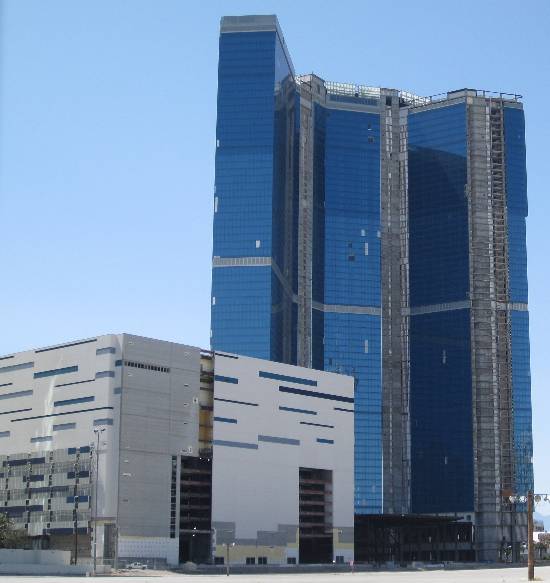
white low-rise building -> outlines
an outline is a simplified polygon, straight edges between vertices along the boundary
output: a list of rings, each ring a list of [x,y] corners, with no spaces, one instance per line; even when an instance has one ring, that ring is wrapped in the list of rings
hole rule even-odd
[[[93,554],[93,527],[97,523],[97,557],[104,562],[143,560],[167,562],[226,562],[248,564],[345,561],[353,559],[353,378],[235,355],[213,353],[186,345],[123,334],[102,336],[0,357],[0,508],[41,547],[70,550],[81,560]]]

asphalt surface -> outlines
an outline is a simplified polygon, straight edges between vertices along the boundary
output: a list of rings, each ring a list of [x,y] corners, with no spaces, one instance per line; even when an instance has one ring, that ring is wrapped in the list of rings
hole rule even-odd
[[[527,568],[501,568],[499,569],[477,569],[456,571],[450,570],[405,571],[395,572],[330,573],[286,574],[262,574],[230,575],[229,583],[390,583],[467,583],[517,583],[527,581]],[[138,574],[126,573],[120,577],[98,577],[93,580],[98,583],[111,583],[118,579],[124,582],[147,583],[181,583],[185,580],[189,583],[221,583],[228,578],[224,575],[190,575],[151,571]],[[83,577],[35,576],[6,576],[0,576],[0,583],[14,582],[19,583],[82,583]],[[536,568],[535,574],[536,581],[550,581],[550,566]]]

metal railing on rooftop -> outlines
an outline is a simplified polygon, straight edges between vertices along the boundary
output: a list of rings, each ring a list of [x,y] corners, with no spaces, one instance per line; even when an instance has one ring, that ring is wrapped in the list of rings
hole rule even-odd
[[[324,85],[328,93],[332,94],[349,96],[361,98],[373,98],[371,97],[379,98],[381,93],[380,87],[375,87],[348,83],[344,83],[325,81]]]
[[[500,92],[486,90],[468,89],[463,89],[427,96],[421,96],[412,92],[401,90],[396,90],[386,89],[391,94],[394,90],[401,100],[412,107],[419,107],[453,98],[454,94],[469,94],[478,97],[490,98],[517,102],[522,99],[522,95],[514,93]],[[382,94],[382,88],[378,87],[362,85],[350,83],[345,83],[322,80],[327,93],[331,95],[337,95],[358,98],[374,98],[379,99]],[[295,78],[297,84],[311,83],[311,75],[302,75]]]
[[[425,103],[419,104],[422,105],[444,101],[448,99],[452,99],[455,95],[458,96],[468,95],[472,96],[504,100],[509,101],[519,102],[523,96],[519,94],[486,90],[471,89],[466,88],[424,97]]]

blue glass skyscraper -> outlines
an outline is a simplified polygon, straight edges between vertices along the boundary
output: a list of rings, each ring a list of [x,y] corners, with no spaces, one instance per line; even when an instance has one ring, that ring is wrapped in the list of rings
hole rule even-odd
[[[525,221],[527,214],[524,120],[523,110],[517,96],[462,90],[408,112],[408,238],[409,242],[410,334],[411,511],[419,513],[473,513],[479,558],[494,558],[497,541],[517,542],[525,539],[526,505],[515,507],[509,503],[509,494],[525,496],[533,487]]]
[[[212,348],[355,376],[355,510],[357,515],[454,515],[475,525],[477,558],[494,559],[503,542],[525,539],[525,508],[507,503],[509,493],[524,494],[533,484],[525,227],[527,210],[523,106],[517,96],[462,90],[436,98],[424,98],[398,90],[329,82],[315,75],[296,76],[277,19],[272,16],[223,17],[220,38],[212,299]]]
[[[289,320],[291,268],[285,255],[284,240],[288,209],[287,182],[291,180],[292,166],[287,163],[294,129],[292,125],[294,72],[281,35],[271,23],[258,23],[251,32],[243,19],[237,18],[228,23],[220,36],[220,47],[216,149],[216,190],[214,202],[214,268],[212,299],[212,345],[219,349],[279,361],[289,361],[287,341],[283,339],[283,327]]]
[[[296,77],[276,18],[256,16],[222,18],[220,42],[212,300],[212,348],[354,375],[356,381],[355,416],[356,438],[356,512],[365,514],[382,513],[382,378],[381,193],[382,143],[391,148],[381,130],[387,99],[391,104],[392,94],[383,95],[379,89],[328,83],[313,75]]]

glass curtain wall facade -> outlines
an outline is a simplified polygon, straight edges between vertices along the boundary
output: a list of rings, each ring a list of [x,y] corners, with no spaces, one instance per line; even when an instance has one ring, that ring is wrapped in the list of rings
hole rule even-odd
[[[525,535],[525,504],[517,504],[512,508],[506,500],[510,493],[523,496],[533,488],[526,238],[525,220],[527,212],[524,118],[521,104],[464,90],[440,103],[411,109],[408,114],[408,206],[409,234],[411,507],[414,513],[476,513],[478,558],[492,558],[500,540],[521,540]]]
[[[514,484],[516,492],[525,492],[533,487],[533,467],[531,462],[533,449],[532,436],[529,329],[527,267],[526,230],[526,218],[528,213],[524,113],[522,109],[504,107],[505,158],[507,205],[509,289],[511,308],[511,342],[514,450],[515,457],[514,472]]]
[[[301,365],[297,352],[298,336],[306,334],[311,347],[308,365],[319,369],[353,375],[356,379],[355,422],[356,511],[360,513],[381,513],[382,506],[380,254],[380,124],[379,99],[335,99],[336,108],[331,108],[324,89],[307,95],[309,110],[302,108],[299,80],[295,81],[277,22],[266,17],[227,17],[222,20],[220,43],[212,299],[212,345],[213,349]],[[309,177],[313,185],[310,243],[303,231],[305,196],[299,189]],[[309,296],[309,330],[298,331],[298,313],[302,295]],[[299,261],[311,262],[310,290],[299,289]],[[311,159],[311,178],[300,164],[303,159]],[[347,111],[345,103],[358,107],[371,111]],[[311,245],[311,252],[304,256],[299,247]],[[312,128],[312,141],[307,143],[307,131]]]
[[[315,241],[313,259],[316,268],[313,273],[313,362],[315,367],[354,376],[356,384],[355,397],[355,503],[356,513],[363,514],[379,513],[382,507],[381,336],[380,307],[381,303],[380,248],[380,114],[332,109],[315,104],[317,163]]]
[[[292,214],[292,165],[288,160],[292,142],[295,95],[293,69],[277,30],[259,21],[256,31],[239,32],[247,24],[244,18],[229,19],[220,36],[218,96],[218,114],[216,136],[216,176],[214,206],[213,275],[212,290],[212,347],[254,357],[283,361],[286,349],[282,330],[291,325],[291,261],[285,256],[285,237],[290,238],[287,216]]]
[[[410,306],[411,311],[410,324],[411,492],[412,512],[419,513],[473,511],[472,390],[469,294],[469,235],[468,202],[464,192],[467,179],[467,135],[465,102],[425,111],[409,112],[408,131]]]

